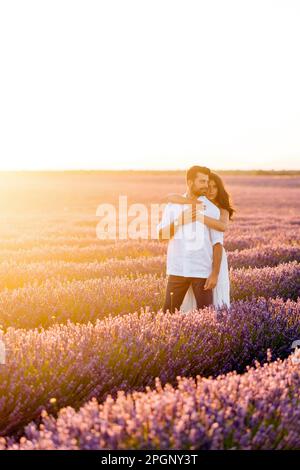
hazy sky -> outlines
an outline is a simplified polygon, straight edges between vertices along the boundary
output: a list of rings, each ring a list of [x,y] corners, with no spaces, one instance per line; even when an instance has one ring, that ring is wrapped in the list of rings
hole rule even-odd
[[[0,169],[123,168],[184,168],[191,164],[204,164],[216,169],[229,168],[300,169],[300,0],[282,0],[180,0],[96,0],[18,0],[0,0]]]

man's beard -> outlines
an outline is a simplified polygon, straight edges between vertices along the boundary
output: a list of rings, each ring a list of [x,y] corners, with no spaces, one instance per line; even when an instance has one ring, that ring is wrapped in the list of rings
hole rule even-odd
[[[192,186],[191,191],[194,196],[198,197],[202,196],[206,196],[207,194],[207,188],[195,189],[194,186]]]

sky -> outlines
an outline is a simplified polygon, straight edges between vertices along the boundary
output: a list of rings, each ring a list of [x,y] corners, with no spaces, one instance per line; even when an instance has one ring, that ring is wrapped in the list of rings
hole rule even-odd
[[[300,169],[300,27],[300,2],[296,0],[104,0],[36,0],[0,0],[0,170],[81,169],[183,169],[194,164],[210,166],[215,169]]]

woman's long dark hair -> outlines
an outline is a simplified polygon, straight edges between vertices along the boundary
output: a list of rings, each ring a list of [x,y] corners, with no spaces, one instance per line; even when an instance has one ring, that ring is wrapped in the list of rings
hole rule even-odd
[[[229,213],[229,219],[232,219],[233,213],[237,211],[233,208],[230,194],[229,194],[225,188],[222,178],[220,176],[213,172],[211,172],[209,178],[215,182],[218,190],[218,193],[216,198],[216,202],[218,206],[222,208],[227,210]]]

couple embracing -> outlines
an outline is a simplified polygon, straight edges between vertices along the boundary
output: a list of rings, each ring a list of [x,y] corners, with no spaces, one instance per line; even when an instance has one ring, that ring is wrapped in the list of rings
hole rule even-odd
[[[224,234],[232,217],[234,210],[231,204],[230,197],[224,186],[222,179],[208,168],[201,166],[193,166],[186,171],[186,191],[183,195],[175,194],[168,195],[166,199],[167,204],[165,208],[160,222],[157,227],[157,232],[159,240],[168,240],[167,263],[167,271],[168,279],[165,299],[163,310],[173,312],[177,309],[183,311],[187,311],[195,308],[200,309],[208,305],[221,306],[230,306],[230,287],[228,267],[226,252],[223,246]]]

